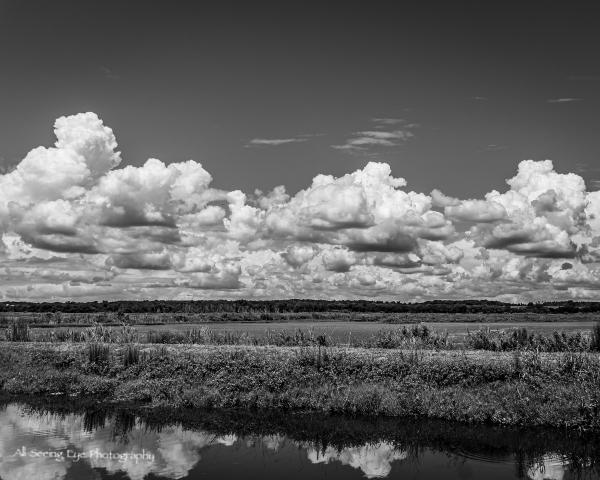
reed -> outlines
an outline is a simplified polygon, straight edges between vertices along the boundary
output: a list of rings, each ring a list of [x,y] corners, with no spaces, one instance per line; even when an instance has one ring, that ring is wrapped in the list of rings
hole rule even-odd
[[[109,363],[110,359],[110,350],[109,346],[99,343],[90,343],[87,350],[88,358],[89,363],[99,365],[105,365]]]

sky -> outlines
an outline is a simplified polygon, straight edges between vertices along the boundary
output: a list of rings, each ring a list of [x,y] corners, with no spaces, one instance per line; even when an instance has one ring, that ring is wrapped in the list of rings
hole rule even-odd
[[[0,0],[0,300],[191,298],[371,298],[412,301],[440,298],[492,298],[518,302],[553,299],[600,299],[600,193],[599,131],[600,73],[600,6],[592,2],[371,2],[120,2]]]

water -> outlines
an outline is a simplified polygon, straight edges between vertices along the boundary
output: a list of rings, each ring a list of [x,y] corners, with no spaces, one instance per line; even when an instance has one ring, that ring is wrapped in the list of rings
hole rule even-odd
[[[206,479],[210,478],[287,479],[326,478],[330,480],[358,478],[439,479],[543,479],[600,478],[597,465],[600,452],[598,439],[587,439],[555,432],[531,431],[527,432],[487,427],[473,427],[436,422],[377,421],[321,417],[313,415],[268,416],[241,412],[227,413],[179,412],[162,412],[150,414],[115,411],[71,410],[57,406],[33,407],[17,403],[2,403],[0,407],[0,476],[1,480],[116,479]]]

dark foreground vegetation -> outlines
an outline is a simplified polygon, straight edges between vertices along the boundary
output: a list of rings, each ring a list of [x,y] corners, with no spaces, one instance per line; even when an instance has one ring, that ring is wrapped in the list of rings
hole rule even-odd
[[[238,408],[276,412],[313,412],[384,417],[428,418],[502,425],[559,427],[600,433],[600,359],[597,353],[541,353],[537,351],[517,351],[509,353],[474,351],[440,351],[417,349],[392,349],[333,347],[319,344],[303,347],[109,344],[5,342],[0,347],[0,390],[5,394],[95,401],[97,405],[141,404],[154,409],[164,408],[221,410]]]

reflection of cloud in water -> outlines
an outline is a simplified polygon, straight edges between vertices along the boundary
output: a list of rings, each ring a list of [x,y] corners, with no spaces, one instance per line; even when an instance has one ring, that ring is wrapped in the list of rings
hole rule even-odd
[[[345,465],[362,470],[367,478],[377,478],[388,476],[391,470],[391,462],[398,460],[403,460],[407,458],[407,453],[394,448],[394,446],[386,442],[382,442],[377,444],[369,444],[359,447],[346,448],[339,450],[329,447],[322,451],[312,448],[308,448],[308,459],[313,463],[328,463],[331,461],[338,461]]]
[[[0,458],[0,478],[4,480],[28,480],[32,479],[39,480],[57,480],[62,479],[66,476],[67,466],[65,463],[61,463],[48,459],[40,459],[18,458],[12,457],[6,458],[5,454],[12,455],[14,451],[8,453],[2,449],[3,445],[0,445],[2,458]]]
[[[281,435],[269,435],[261,437],[263,446],[269,450],[276,452],[280,449],[283,444],[285,440],[285,437]]]
[[[158,450],[164,463],[164,467],[156,472],[169,478],[178,479],[186,476],[193,467],[201,458],[199,450],[209,446],[219,444],[231,446],[236,442],[237,438],[235,435],[228,435],[223,437],[219,437],[202,431],[193,431],[185,430],[180,427],[173,427],[162,430],[159,435]]]
[[[140,422],[124,422],[132,428],[119,436],[114,433],[123,432],[117,416],[109,419],[91,432],[86,430],[89,420],[82,415],[71,414],[62,416],[47,414],[31,414],[16,405],[9,405],[0,411],[0,479],[5,480],[60,480],[65,479],[73,461],[69,459],[60,462],[50,458],[36,458],[12,456],[17,450],[22,448],[53,452],[70,450],[82,453],[94,450],[119,453],[147,451],[154,455],[154,460],[127,460],[90,458],[80,460],[95,469],[103,469],[110,474],[122,474],[132,480],[141,480],[150,474],[169,479],[185,478],[201,459],[201,450],[218,445],[230,447],[236,444],[250,448],[259,447],[275,453],[288,446],[305,450],[309,461],[315,464],[336,462],[361,470],[367,478],[381,478],[391,474],[392,462],[407,459],[406,451],[396,450],[391,443],[383,442],[338,450],[332,447],[320,450],[313,443],[297,442],[280,435],[256,436],[250,435],[240,439],[235,435],[218,436],[201,430],[187,430],[180,426],[165,427],[158,431],[148,430]],[[565,458],[558,455],[546,455],[526,471],[529,480],[563,480],[568,465]],[[88,473],[89,478],[99,478],[100,471]]]
[[[58,462],[52,459],[39,459],[15,456],[15,452],[23,446],[17,439],[18,434],[24,431],[31,432],[32,436],[47,433],[47,424],[40,415],[31,418],[22,416],[18,408],[11,405],[0,413],[0,430],[2,434],[0,438],[0,478],[4,480],[26,480],[34,478],[38,480],[46,480],[61,479],[65,477],[68,466],[63,462]],[[52,444],[46,443],[52,451],[56,449],[53,445],[61,445],[57,448],[62,448],[62,443],[55,439]]]
[[[545,455],[541,461],[536,463],[528,469],[527,474],[528,478],[532,480],[562,480],[567,467],[567,462],[562,456],[556,455]]]
[[[142,460],[137,462],[130,460],[122,462],[117,459],[90,458],[85,460],[92,468],[104,468],[110,473],[124,472],[131,480],[141,480],[150,473],[174,479],[185,477],[201,458],[199,451],[203,448],[216,445],[232,446],[237,440],[236,435],[218,436],[200,431],[191,431],[178,427],[166,427],[157,432],[148,431],[141,424],[135,424],[130,432],[116,440],[112,434],[114,427],[114,418],[107,422],[106,426],[98,428],[91,432],[85,432],[83,415],[72,415],[60,416],[44,414],[28,414],[15,405],[8,405],[0,414],[0,479],[5,480],[59,480],[64,478],[72,462],[71,458],[58,463],[55,459],[12,456],[16,451],[24,446],[30,451],[34,449],[41,451],[63,451],[65,456],[67,448],[79,452],[86,452],[97,449],[102,452],[113,452],[118,453],[147,451],[155,455],[154,461]]]

